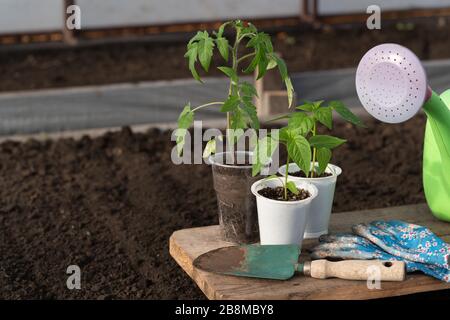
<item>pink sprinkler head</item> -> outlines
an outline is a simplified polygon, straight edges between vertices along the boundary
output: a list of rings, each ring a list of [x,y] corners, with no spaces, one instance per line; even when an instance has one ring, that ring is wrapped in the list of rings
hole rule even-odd
[[[405,121],[414,116],[420,109],[426,100],[427,96],[431,96],[431,90],[427,84],[427,77],[424,69],[419,59],[413,52],[406,48],[397,44],[388,43],[379,45],[369,50],[363,57],[358,66],[356,74],[356,87],[358,96],[364,108],[374,117],[381,121],[389,123],[397,123]]]

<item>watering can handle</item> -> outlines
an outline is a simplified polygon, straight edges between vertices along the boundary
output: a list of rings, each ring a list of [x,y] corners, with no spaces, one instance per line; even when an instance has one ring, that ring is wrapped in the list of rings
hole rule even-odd
[[[435,134],[435,139],[441,153],[441,156],[444,157],[450,158],[450,143],[449,145],[450,137],[450,111],[449,109],[438,95],[434,92],[432,92],[431,96],[423,106],[424,110],[427,115],[431,125],[432,129]]]
[[[401,261],[360,260],[348,260],[333,262],[323,259],[305,263],[304,270],[304,274],[313,278],[319,279],[336,278],[351,280],[369,280],[392,281],[404,281],[406,273],[405,263]]]
[[[447,167],[448,164],[450,164],[450,109],[446,105],[439,95],[434,92],[432,92],[431,96],[424,105],[423,107],[426,114],[432,130],[435,141],[440,153],[443,167]],[[450,188],[450,175],[444,175],[444,178],[447,188]]]

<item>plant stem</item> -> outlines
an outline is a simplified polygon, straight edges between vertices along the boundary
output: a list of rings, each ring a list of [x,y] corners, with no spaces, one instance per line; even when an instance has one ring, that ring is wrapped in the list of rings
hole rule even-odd
[[[267,123],[268,123],[284,119],[290,118],[290,114],[286,114],[284,115],[278,116],[274,118],[270,119],[264,122]]]
[[[288,178],[289,170],[289,161],[290,163],[289,155],[287,156],[286,171],[285,175],[284,192],[284,197],[286,201],[288,200],[287,187]]]
[[[244,38],[247,36],[251,35],[255,36],[257,34],[253,33],[244,33],[246,34],[242,34],[238,40],[239,42]]]
[[[227,112],[227,130],[231,128],[231,116],[230,112]],[[232,95],[233,89],[233,83],[231,79],[230,80],[228,93],[228,97]],[[234,53],[234,48],[232,48],[231,52],[232,54],[233,66],[234,68],[234,62],[235,58]]]
[[[312,163],[311,178],[313,178],[315,173],[315,169],[316,157],[316,149],[317,148],[313,147],[313,152]]]
[[[316,147],[313,147],[312,165],[311,176],[312,179],[314,176],[315,167],[316,157],[316,151],[317,151]],[[316,123],[314,123],[313,130],[312,132],[314,137],[316,134]]]
[[[203,108],[214,105],[222,105],[225,103],[223,102],[212,102],[198,106],[191,111],[194,112]]]
[[[256,54],[254,51],[253,53],[249,53],[249,54],[243,56],[236,61],[239,63],[247,58],[254,56]]]
[[[237,54],[239,42],[239,33],[237,30],[235,41],[231,51],[232,57],[232,68],[235,72],[237,75],[237,67],[238,65]],[[227,111],[227,133],[231,128],[231,113]],[[230,82],[228,96],[232,95],[234,87],[232,79],[230,79]],[[234,145],[234,141],[230,141],[230,136],[227,134],[227,142]],[[227,144],[227,148],[231,151],[231,147]],[[232,154],[232,159],[234,163],[234,154]]]

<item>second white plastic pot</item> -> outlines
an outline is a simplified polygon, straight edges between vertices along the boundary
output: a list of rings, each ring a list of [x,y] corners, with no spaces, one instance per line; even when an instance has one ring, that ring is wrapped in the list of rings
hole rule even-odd
[[[312,200],[317,196],[318,191],[314,185],[304,182],[295,181],[297,188],[307,190],[311,196],[303,200],[295,201],[280,201],[267,198],[259,194],[258,191],[266,187],[278,187],[283,185],[281,179],[274,178],[260,180],[254,183],[251,188],[252,193],[256,196],[260,237],[260,243],[263,245],[272,245],[293,244],[301,246]]]
[[[312,184],[317,187],[319,195],[312,201],[309,218],[304,237],[306,239],[315,238],[328,233],[328,228],[332,207],[337,178],[342,172],[341,168],[330,163],[327,167],[325,172],[331,173],[331,176],[316,178],[306,178],[290,176],[288,178],[293,181],[300,182],[307,182]],[[297,172],[301,169],[294,163],[289,163],[289,173]],[[286,165],[280,167],[278,171],[284,177],[286,173]]]

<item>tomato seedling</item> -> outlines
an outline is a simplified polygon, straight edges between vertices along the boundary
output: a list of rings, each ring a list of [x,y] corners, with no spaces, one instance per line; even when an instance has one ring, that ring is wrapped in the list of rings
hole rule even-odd
[[[288,74],[285,62],[274,51],[271,39],[267,33],[259,32],[253,24],[243,22],[239,20],[234,20],[222,24],[219,29],[211,34],[206,31],[200,31],[188,42],[185,56],[188,60],[188,65],[193,77],[198,81],[203,82],[196,68],[198,64],[208,73],[213,55],[217,50],[225,64],[217,68],[229,78],[229,87],[226,101],[216,101],[193,107],[188,103],[184,108],[179,117],[176,143],[178,154],[181,155],[185,141],[186,132],[194,120],[194,116],[197,111],[207,107],[220,107],[220,111],[227,115],[227,142],[234,144],[245,128],[259,129],[260,125],[253,99],[257,97],[257,92],[253,85],[241,79],[239,75],[241,71],[245,73],[251,73],[257,70],[257,79],[263,78],[267,70],[277,67],[288,93],[288,102],[291,107],[294,92],[291,80]],[[216,151],[216,139],[212,139],[206,145],[203,155],[205,158]],[[227,30],[234,36],[231,41],[224,35]],[[247,52],[241,56],[239,51],[244,44]]]

